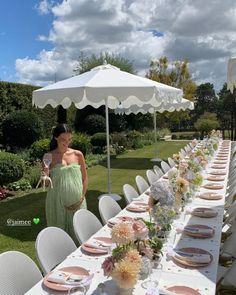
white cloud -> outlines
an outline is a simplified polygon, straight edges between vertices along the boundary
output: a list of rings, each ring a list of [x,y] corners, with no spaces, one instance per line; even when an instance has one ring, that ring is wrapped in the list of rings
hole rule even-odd
[[[53,2],[51,1],[46,0],[42,0],[35,8],[38,10],[39,14],[44,15],[45,15],[51,12],[52,6],[53,6]]]
[[[53,51],[42,51],[36,59],[18,59],[15,64],[20,81],[35,84],[46,84],[54,81],[55,72],[58,77],[63,78],[71,76],[73,67],[82,50],[87,54],[98,54],[103,51],[119,54],[132,61],[136,69],[143,74],[147,71],[151,59],[167,55],[169,61],[189,59],[190,67],[197,82],[212,81],[219,89],[226,80],[226,73],[227,59],[235,53],[236,43],[236,2],[232,0],[211,0],[207,1],[203,0],[116,0],[66,0],[56,4],[45,0],[40,2],[41,11],[51,11],[55,18],[48,36],[38,36],[40,40],[54,43]]]

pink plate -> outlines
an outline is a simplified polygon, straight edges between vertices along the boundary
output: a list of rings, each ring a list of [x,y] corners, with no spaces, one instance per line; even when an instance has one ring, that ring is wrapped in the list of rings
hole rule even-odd
[[[127,210],[131,212],[146,212],[149,207],[147,203],[137,202],[133,202],[127,206],[126,209]],[[132,204],[136,206],[140,206],[139,208],[137,207],[132,207]]]
[[[211,175],[213,176],[208,176],[206,179],[210,181],[224,181],[225,180],[224,177],[217,176],[215,175]]]
[[[226,169],[226,166],[220,165],[212,165],[211,168],[216,169]]]
[[[68,291],[68,288],[64,287],[60,284],[58,283],[54,283],[47,280],[48,277],[53,271],[49,273],[44,277],[43,282],[45,286],[53,290],[60,291]],[[89,272],[85,269],[81,267],[75,266],[71,266],[69,267],[65,267],[60,269],[60,270],[72,273],[78,275],[89,275]]]
[[[227,161],[215,161],[212,163],[217,164],[227,164]]]
[[[87,253],[85,254],[100,255],[104,255],[108,253],[108,250],[106,249],[98,249],[94,248],[91,246],[86,245],[86,242],[81,245],[81,249],[85,252]],[[112,245],[112,241],[111,238],[107,237],[96,237],[93,239],[97,239],[96,240],[108,243],[111,243]]]
[[[116,218],[120,221],[118,222],[117,223],[122,222],[133,221],[133,218],[128,216],[120,216]],[[113,223],[108,221],[107,225],[110,227],[113,227],[116,223]]]
[[[215,175],[226,175],[226,171],[212,171],[208,174]]]
[[[210,208],[198,207],[193,210],[191,214],[198,217],[205,218],[212,218],[217,216],[218,214],[218,212]]]
[[[222,199],[223,196],[219,194],[215,193],[208,192],[210,193],[203,193],[199,195],[199,198],[209,200],[218,200]]]
[[[197,232],[193,230],[194,231],[188,230],[184,230],[184,234],[195,238],[209,238],[213,236],[215,232],[216,231],[212,228],[208,226],[199,224],[192,224],[187,226],[190,227],[194,229],[198,229],[199,231]],[[201,231],[201,229],[206,230],[211,230],[212,233],[208,232],[208,233]]]
[[[179,265],[186,266],[193,268],[196,268],[208,266],[212,261],[213,259],[213,257],[211,253],[203,249],[198,248],[188,247],[189,248],[184,248],[178,249],[182,252],[184,252],[194,254],[209,254],[210,256],[210,262],[208,263],[201,263],[191,262],[191,260],[187,260],[186,256],[185,258],[186,260],[179,259],[177,256],[174,256],[172,257],[175,262]]]
[[[172,292],[176,294],[183,295],[201,295],[198,291],[189,287],[185,286],[171,286],[173,287],[168,287],[167,290]]]
[[[208,183],[202,186],[205,187],[203,188],[214,190],[219,190],[223,188],[223,185],[221,185],[217,183]]]

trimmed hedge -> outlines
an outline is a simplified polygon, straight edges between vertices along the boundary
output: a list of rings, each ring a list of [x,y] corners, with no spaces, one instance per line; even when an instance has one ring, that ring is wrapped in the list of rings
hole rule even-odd
[[[37,141],[36,141],[31,145],[30,150],[30,158],[33,160],[42,160],[44,154],[48,152],[49,150],[49,146],[50,140],[48,139],[42,139]]]
[[[86,154],[90,153],[92,148],[91,146],[90,139],[87,135],[80,133],[76,133],[72,135],[72,141],[71,148],[78,150],[79,150],[84,154],[82,155],[86,156]]]
[[[42,133],[42,123],[39,119],[34,113],[26,111],[17,111],[9,114],[5,119],[2,124],[3,139],[5,144],[9,145],[11,147],[19,147],[23,148],[28,147],[34,142],[40,138]]]
[[[14,182],[22,178],[24,173],[24,163],[22,159],[18,156],[15,154],[10,153],[6,152],[0,152],[0,186],[10,184],[8,183]]]
[[[85,118],[83,126],[83,130],[87,133],[91,135],[96,134],[94,133],[104,132],[106,129],[106,122],[104,117],[100,115],[96,114],[92,114],[94,115],[90,115]]]

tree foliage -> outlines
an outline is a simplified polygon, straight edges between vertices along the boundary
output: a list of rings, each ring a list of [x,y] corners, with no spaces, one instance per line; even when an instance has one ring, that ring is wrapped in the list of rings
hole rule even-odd
[[[217,119],[217,115],[214,113],[204,112],[204,114],[200,116],[200,117],[196,122],[194,125],[197,131],[200,131],[202,136],[205,134],[208,134],[212,129],[216,129],[219,128],[219,123]]]
[[[146,75],[147,78],[169,85],[177,88],[181,88],[184,94],[184,98],[188,99],[192,102],[194,100],[196,88],[196,84],[192,80],[191,75],[188,68],[188,60],[180,61],[176,61],[171,64],[170,65],[168,59],[165,55],[158,60],[151,61],[150,67]],[[165,126],[174,130],[178,130],[180,125],[185,125],[185,128],[187,128],[189,124],[190,120],[189,111],[182,111],[170,113],[166,112],[158,116],[160,121],[168,121],[170,126]],[[161,119],[162,116],[165,119]]]

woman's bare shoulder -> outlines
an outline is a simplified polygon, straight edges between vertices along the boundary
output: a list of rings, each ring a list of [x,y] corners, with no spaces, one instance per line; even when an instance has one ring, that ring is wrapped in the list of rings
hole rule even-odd
[[[83,157],[83,153],[81,151],[72,149],[70,148],[68,152],[73,154],[78,157]]]

